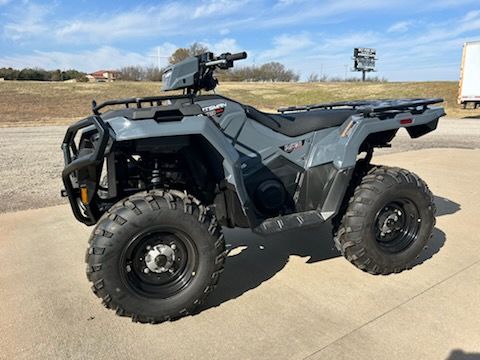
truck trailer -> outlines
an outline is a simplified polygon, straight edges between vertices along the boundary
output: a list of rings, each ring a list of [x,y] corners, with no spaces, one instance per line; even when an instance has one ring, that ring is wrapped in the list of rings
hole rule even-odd
[[[480,107],[480,41],[476,41],[472,42],[466,42],[463,47],[462,63],[460,75],[459,88],[458,103],[462,105],[465,109],[469,103],[472,103],[474,108]]]

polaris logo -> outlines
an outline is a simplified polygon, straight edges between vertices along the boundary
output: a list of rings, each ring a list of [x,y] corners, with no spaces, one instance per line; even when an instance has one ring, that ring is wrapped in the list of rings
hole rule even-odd
[[[203,113],[208,116],[220,116],[222,115],[227,105],[226,103],[221,103],[217,104],[205,107],[202,108]]]

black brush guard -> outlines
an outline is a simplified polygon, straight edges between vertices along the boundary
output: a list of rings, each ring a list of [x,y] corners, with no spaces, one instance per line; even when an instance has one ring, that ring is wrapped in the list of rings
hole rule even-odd
[[[151,97],[133,98],[106,101],[98,105],[94,100],[92,103],[92,109],[93,115],[89,117],[79,121],[68,128],[61,147],[64,155],[65,167],[62,173],[62,177],[65,188],[62,192],[62,196],[67,196],[76,219],[87,225],[94,225],[99,218],[99,214],[97,206],[90,198],[89,203],[80,205],[80,189],[74,186],[72,179],[72,174],[78,173],[78,170],[90,167],[96,167],[102,163],[110,136],[108,124],[103,121],[100,110],[110,106],[123,105],[127,108],[133,106],[140,109],[146,106],[162,106],[164,101],[174,101],[184,99],[188,99],[193,105],[193,97],[190,93],[185,95],[158,96]],[[94,126],[98,133],[99,138],[94,147],[94,151],[84,156],[79,157],[79,150],[76,146],[74,141],[75,137],[79,131],[90,126]],[[89,189],[93,197],[99,184],[95,183],[96,189]]]
[[[95,210],[91,208],[89,204],[83,204],[84,207],[83,212],[79,203],[80,198],[79,193],[79,188],[75,188],[72,179],[72,175],[80,169],[92,166],[98,166],[103,160],[105,151],[110,137],[108,125],[98,115],[94,115],[79,121],[68,128],[65,137],[61,146],[64,155],[65,167],[62,172],[62,177],[65,188],[65,193],[69,200],[73,213],[77,220],[87,225],[94,225],[96,222]],[[93,125],[98,132],[99,137],[92,152],[87,155],[79,157],[79,152],[74,141],[78,131],[88,127]]]

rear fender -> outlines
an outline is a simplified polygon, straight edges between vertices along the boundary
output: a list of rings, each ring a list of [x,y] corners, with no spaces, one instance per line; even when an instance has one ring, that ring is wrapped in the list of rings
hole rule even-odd
[[[369,135],[377,133],[386,132],[404,127],[413,139],[435,130],[439,118],[445,115],[443,108],[435,108],[427,110],[421,114],[401,113],[392,118],[382,120],[377,117],[367,118],[357,115],[353,116],[342,126],[338,129],[340,135],[335,146],[336,149],[333,161],[334,165],[339,169],[351,168],[355,165],[360,148],[362,144]]]
[[[401,113],[392,118],[382,119],[376,117],[366,118],[361,115],[352,115],[341,127],[321,130],[315,133],[311,151],[307,161],[307,169],[315,169],[331,163],[336,170],[328,188],[322,190],[327,191],[325,199],[318,209],[324,220],[333,217],[339,210],[347,189],[350,185],[357,161],[358,154],[362,150],[362,146],[369,135],[374,141],[373,146],[391,141],[399,128],[405,127],[412,138],[421,136],[435,129],[439,118],[445,115],[443,108],[429,109],[422,114],[412,114],[408,112]]]

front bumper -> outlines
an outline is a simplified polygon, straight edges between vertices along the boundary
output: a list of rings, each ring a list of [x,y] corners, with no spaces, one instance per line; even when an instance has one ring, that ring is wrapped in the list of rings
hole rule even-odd
[[[110,137],[109,125],[102,120],[100,116],[93,115],[89,117],[79,121],[68,128],[61,146],[64,156],[65,166],[62,172],[62,178],[65,188],[64,194],[68,197],[75,218],[79,221],[87,225],[94,225],[98,219],[99,215],[98,207],[93,200],[96,196],[96,192],[98,188],[98,166],[102,164]],[[79,155],[79,150],[75,143],[75,139],[77,132],[88,127],[94,127],[98,134],[98,139],[95,143],[93,150],[85,155]],[[80,187],[78,179],[78,171],[83,169],[90,170],[90,173],[97,174],[96,178],[86,182],[81,185],[86,187],[89,194],[87,201],[81,202]]]

